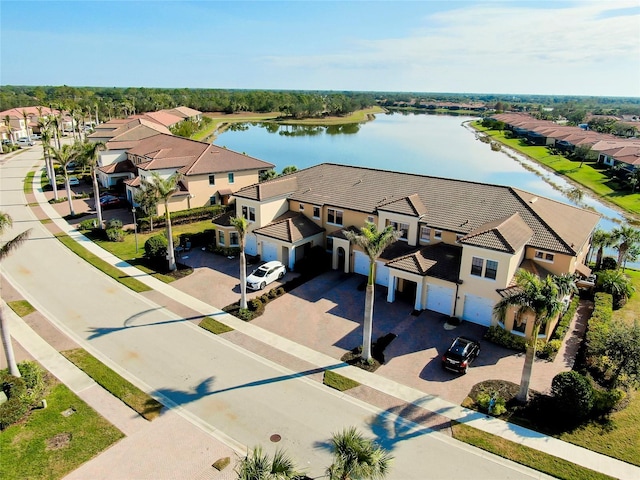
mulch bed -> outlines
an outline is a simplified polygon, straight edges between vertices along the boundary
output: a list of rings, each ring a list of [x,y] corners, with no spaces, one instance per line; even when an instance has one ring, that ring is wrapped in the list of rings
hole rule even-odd
[[[341,361],[353,366],[357,367],[370,372],[375,372],[381,365],[385,363],[384,351],[389,344],[398,336],[392,333],[388,333],[380,338],[372,344],[372,359],[368,362],[362,358],[362,346],[359,346],[346,353],[341,357]]]

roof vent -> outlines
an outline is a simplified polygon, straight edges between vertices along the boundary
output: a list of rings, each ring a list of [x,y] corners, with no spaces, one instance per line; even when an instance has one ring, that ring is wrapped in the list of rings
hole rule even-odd
[[[538,199],[538,197],[534,197],[528,201],[532,204],[536,202]]]

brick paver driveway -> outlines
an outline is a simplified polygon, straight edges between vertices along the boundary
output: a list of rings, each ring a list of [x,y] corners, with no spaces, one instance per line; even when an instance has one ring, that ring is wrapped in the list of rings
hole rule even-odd
[[[400,299],[393,303],[386,302],[386,288],[376,285],[376,302],[374,308],[374,340],[390,332],[398,335],[385,350],[385,364],[377,370],[378,374],[456,403],[462,402],[474,384],[487,379],[503,379],[519,383],[524,359],[523,355],[487,342],[482,342],[482,353],[465,376],[442,370],[440,362],[441,356],[456,336],[462,335],[481,340],[486,328],[465,322],[454,328],[446,324],[446,316],[425,310],[417,316],[412,315],[412,303]],[[362,323],[365,293],[362,288],[365,277],[354,274],[347,275],[336,272],[329,272],[299,287],[288,294],[269,303],[264,314],[252,322],[266,329],[338,359],[349,350],[362,344]],[[532,388],[547,392],[554,374],[567,369],[561,358],[552,363],[537,360],[532,381]]]

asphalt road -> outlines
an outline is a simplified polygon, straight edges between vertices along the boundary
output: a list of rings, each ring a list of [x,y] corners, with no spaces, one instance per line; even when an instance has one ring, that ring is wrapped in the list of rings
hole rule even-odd
[[[287,450],[312,477],[321,476],[330,459],[327,443],[332,433],[352,424],[390,450],[396,458],[389,479],[453,479],[472,474],[475,479],[542,478],[540,473],[501,459],[441,435],[401,421],[377,409],[344,396],[304,377],[304,372],[289,371],[204,331],[115,282],[78,258],[55,239],[26,206],[22,185],[25,174],[40,161],[42,151],[39,145],[0,165],[0,209],[13,217],[15,227],[3,236],[3,241],[28,228],[33,228],[30,239],[15,253],[3,261],[2,272],[31,303],[87,349],[135,383],[199,423],[206,425],[239,449],[260,444],[271,449],[270,435],[277,434],[283,438],[277,445]]]

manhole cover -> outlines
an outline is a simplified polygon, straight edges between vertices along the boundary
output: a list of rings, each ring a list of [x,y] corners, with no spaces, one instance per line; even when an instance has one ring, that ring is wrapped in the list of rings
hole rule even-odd
[[[281,440],[281,436],[278,434],[274,434],[270,436],[270,441],[274,443],[276,443],[280,441]]]

